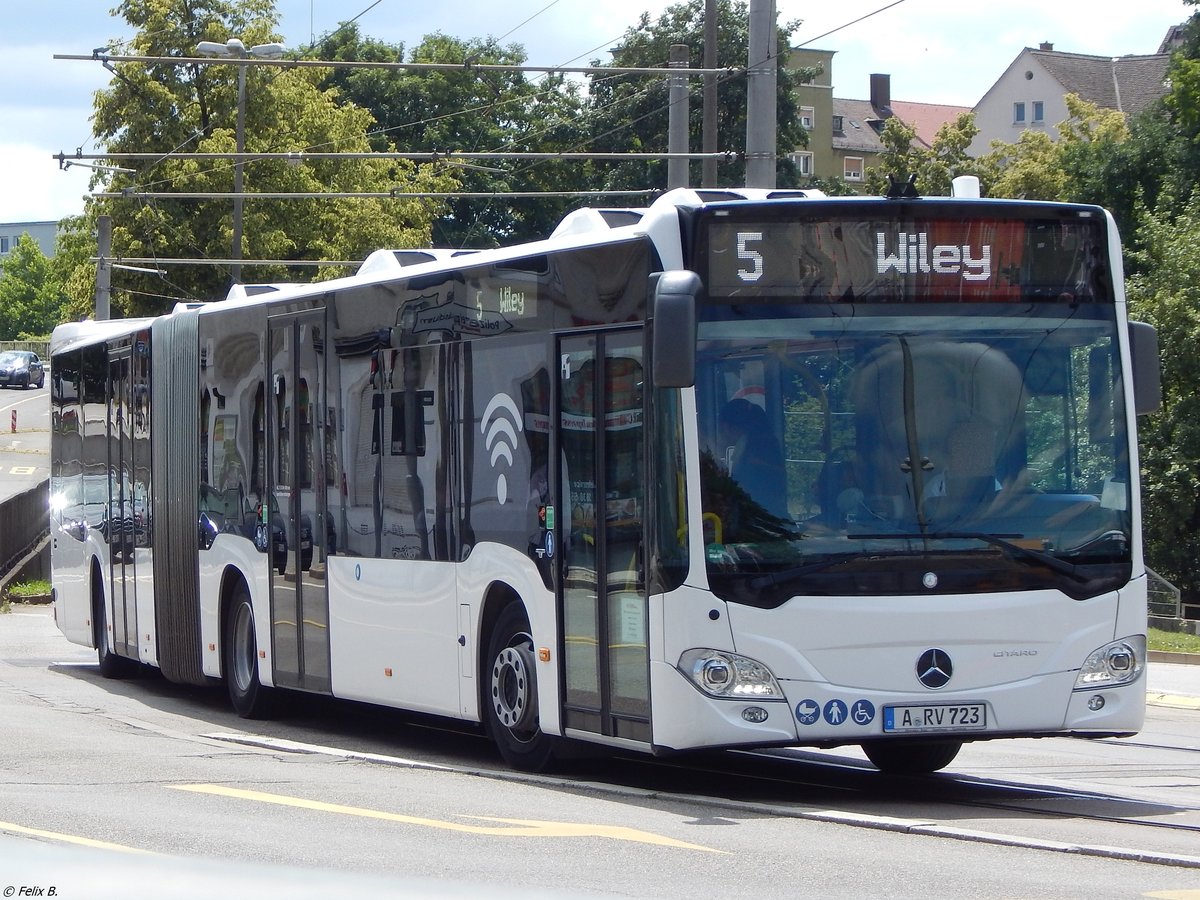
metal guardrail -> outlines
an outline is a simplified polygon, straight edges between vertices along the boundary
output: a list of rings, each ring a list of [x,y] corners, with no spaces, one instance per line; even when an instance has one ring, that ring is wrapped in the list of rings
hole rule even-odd
[[[0,581],[42,542],[49,532],[48,479],[39,484],[0,503],[0,535],[5,535],[3,555],[0,559]],[[20,542],[19,536],[28,536],[27,540]]]
[[[29,350],[38,354],[38,356],[48,363],[49,359],[49,342],[42,340],[32,340],[30,341],[0,341],[0,352],[7,350]]]
[[[1148,611],[1150,616],[1165,618],[1181,618],[1181,590],[1147,566],[1148,584]]]

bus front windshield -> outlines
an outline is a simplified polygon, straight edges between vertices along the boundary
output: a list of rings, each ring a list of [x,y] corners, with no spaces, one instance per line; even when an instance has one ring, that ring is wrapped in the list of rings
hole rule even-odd
[[[1115,589],[1131,574],[1130,476],[1115,305],[1111,303],[975,303],[763,305],[745,317],[733,315],[701,323],[697,375],[703,517],[709,583],[725,600],[774,607],[795,596],[909,595],[1052,589],[1081,600]]]

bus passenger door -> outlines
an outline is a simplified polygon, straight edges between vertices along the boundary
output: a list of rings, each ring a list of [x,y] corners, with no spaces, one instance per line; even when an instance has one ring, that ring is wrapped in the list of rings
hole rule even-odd
[[[647,621],[643,524],[645,504],[642,329],[636,328],[559,339],[558,437],[561,576],[558,581],[565,690],[564,723],[567,729],[645,743],[650,741]]]
[[[108,433],[109,494],[107,506],[103,513],[103,532],[109,547],[110,596],[112,601],[112,649],[120,655],[137,661],[139,657],[135,563],[135,529],[133,496],[134,470],[131,402],[133,370],[130,345],[109,346]]]
[[[270,372],[267,388],[268,467],[264,515],[269,516],[271,575],[271,631],[275,684],[326,693],[331,688],[325,560],[327,555],[325,445],[326,412],[325,315],[324,309],[268,317]]]

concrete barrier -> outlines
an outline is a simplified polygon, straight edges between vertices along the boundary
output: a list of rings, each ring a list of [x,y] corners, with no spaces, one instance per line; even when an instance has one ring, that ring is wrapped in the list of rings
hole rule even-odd
[[[0,502],[0,551],[0,590],[16,578],[46,578],[49,572],[48,559],[49,512],[48,479],[36,486]]]

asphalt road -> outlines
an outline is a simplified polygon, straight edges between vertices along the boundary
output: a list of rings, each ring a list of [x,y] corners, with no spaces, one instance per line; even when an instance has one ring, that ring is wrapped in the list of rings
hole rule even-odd
[[[502,768],[491,746],[474,733],[363,706],[303,698],[282,721],[250,722],[233,716],[220,689],[180,688],[149,675],[122,682],[100,679],[91,652],[64,642],[44,606],[0,617],[0,890],[41,889],[44,896],[92,898],[145,893],[158,897],[473,896],[773,897],[1153,897],[1200,900],[1200,867],[1139,862],[1115,852],[1147,833],[1151,844],[1200,847],[1148,822],[1200,812],[1200,712],[1156,706],[1141,743],[1004,742],[968,747],[949,773],[929,780],[891,779],[870,771],[850,753],[779,759],[721,755],[701,766],[655,768],[639,761],[596,760],[551,777],[522,776]],[[1074,844],[1052,840],[1070,829],[1080,837]]]
[[[28,489],[49,477],[49,438],[50,434],[49,379],[46,387],[27,390],[0,388],[0,500]]]

